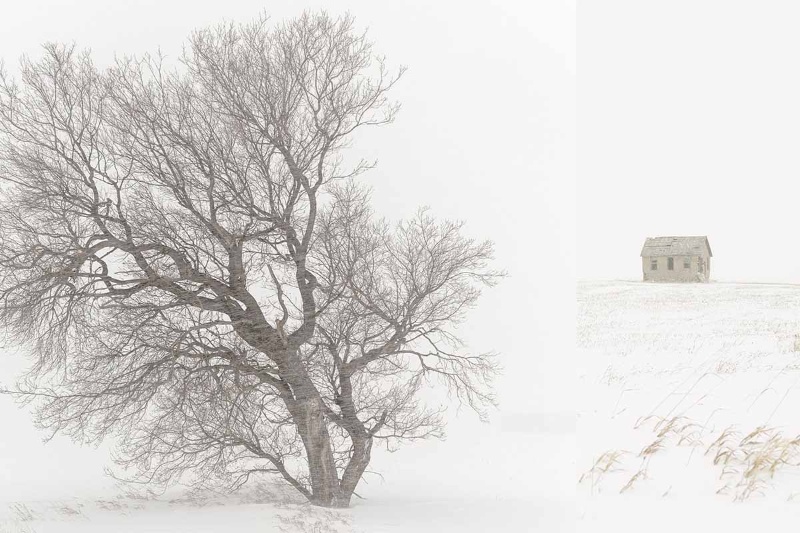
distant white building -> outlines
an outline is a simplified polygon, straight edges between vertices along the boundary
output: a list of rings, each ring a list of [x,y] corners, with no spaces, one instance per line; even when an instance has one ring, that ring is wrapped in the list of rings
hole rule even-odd
[[[712,253],[707,236],[665,236],[647,238],[641,252],[643,275],[643,281],[676,282],[707,282],[710,278]]]

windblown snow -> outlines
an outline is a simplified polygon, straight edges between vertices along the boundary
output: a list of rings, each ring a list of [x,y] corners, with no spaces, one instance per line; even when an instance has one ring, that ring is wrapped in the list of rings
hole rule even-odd
[[[784,525],[800,513],[800,296],[800,286],[744,283],[670,284],[585,281],[578,284],[577,342],[579,355],[578,472],[580,530],[591,531],[742,531]]]

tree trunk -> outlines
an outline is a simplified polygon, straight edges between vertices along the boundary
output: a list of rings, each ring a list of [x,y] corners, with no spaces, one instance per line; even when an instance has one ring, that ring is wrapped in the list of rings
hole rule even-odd
[[[313,383],[298,360],[292,360],[290,355],[285,374],[293,392],[294,399],[286,403],[304,445],[311,484],[311,495],[309,499],[312,504],[327,507],[348,508],[354,490],[369,462],[372,442],[363,430],[350,434],[353,441],[353,454],[342,474],[341,483],[332,451],[331,438],[328,429],[323,401]]]
[[[348,503],[365,470],[369,463],[371,456],[372,439],[353,439],[353,454],[343,474],[340,485],[342,492],[346,496]]]
[[[350,498],[349,494],[345,496],[341,489],[331,447],[330,439],[320,398],[307,398],[297,403],[295,411],[292,415],[305,447],[311,484],[312,504],[327,507],[348,507]]]

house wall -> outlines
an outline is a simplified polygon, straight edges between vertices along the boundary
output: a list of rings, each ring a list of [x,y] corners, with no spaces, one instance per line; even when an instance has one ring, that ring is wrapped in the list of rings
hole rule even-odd
[[[710,257],[704,254],[703,258],[706,265],[705,272],[700,275],[699,268],[699,260],[701,256],[689,256],[690,260],[690,268],[684,269],[684,258],[687,256],[672,256],[674,259],[674,270],[668,270],[668,256],[662,256],[656,257],[642,256],[643,281],[681,282],[708,281],[710,277]],[[658,269],[655,271],[651,271],[651,259],[658,260]]]

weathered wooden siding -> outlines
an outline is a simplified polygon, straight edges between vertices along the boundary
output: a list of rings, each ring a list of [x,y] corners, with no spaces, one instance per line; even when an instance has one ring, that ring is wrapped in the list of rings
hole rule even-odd
[[[642,256],[643,281],[674,282],[687,282],[708,281],[710,278],[710,258],[707,254],[702,256],[673,256],[674,262],[674,270],[668,270],[668,257],[662,256],[656,257]],[[699,260],[702,258],[705,262],[706,267],[704,273],[699,273]],[[656,271],[651,270],[651,260],[655,260],[659,263]],[[690,264],[688,269],[684,267],[684,257],[690,257]]]

